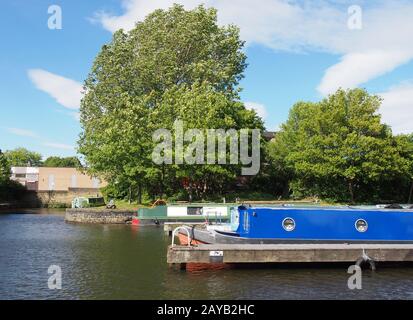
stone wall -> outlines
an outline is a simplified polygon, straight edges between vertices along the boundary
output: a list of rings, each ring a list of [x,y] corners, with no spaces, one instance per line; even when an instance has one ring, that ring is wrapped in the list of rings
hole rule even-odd
[[[72,200],[76,197],[98,197],[102,196],[98,189],[71,189],[71,188],[67,191],[38,191],[28,190],[21,196],[19,200],[12,203],[8,203],[6,207],[13,208],[29,208],[52,207],[64,207],[70,208]]]
[[[64,204],[68,207],[71,207],[72,200],[76,197],[91,197],[102,196],[98,189],[75,189],[69,188],[69,191],[37,191],[37,195],[41,202],[43,206],[47,207],[55,204]]]
[[[133,215],[136,215],[136,211],[120,210],[101,209],[85,208],[80,209],[66,209],[65,219],[67,222],[84,223],[112,224],[124,224],[131,221]]]

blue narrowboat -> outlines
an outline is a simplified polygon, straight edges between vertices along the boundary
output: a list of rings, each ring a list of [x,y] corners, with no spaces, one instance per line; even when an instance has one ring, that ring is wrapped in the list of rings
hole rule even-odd
[[[216,228],[212,227],[204,229],[190,228],[191,238],[199,243],[314,243],[413,243],[413,209],[389,209],[377,207],[367,208],[335,207],[308,207],[304,208],[286,207],[256,207],[240,206],[231,210],[231,223],[225,228]]]

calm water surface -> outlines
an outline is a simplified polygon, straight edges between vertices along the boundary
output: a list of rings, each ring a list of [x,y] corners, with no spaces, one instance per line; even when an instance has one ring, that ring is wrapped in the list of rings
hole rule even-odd
[[[363,290],[352,291],[348,289],[346,267],[324,268],[282,268],[210,270],[186,272],[168,268],[166,261],[166,247],[171,242],[160,227],[136,227],[128,225],[80,225],[64,223],[64,213],[41,211],[34,214],[0,214],[0,299],[397,299],[413,299],[413,268],[380,268],[375,274],[368,271],[363,273]],[[49,265],[59,265],[62,270],[62,290],[49,290],[47,283],[49,276],[47,272]]]

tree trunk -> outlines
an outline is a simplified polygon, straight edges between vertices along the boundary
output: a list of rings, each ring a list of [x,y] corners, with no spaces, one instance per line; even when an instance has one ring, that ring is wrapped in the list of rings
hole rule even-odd
[[[410,204],[412,199],[413,189],[413,181],[412,179],[410,190],[408,201],[408,204]]]
[[[354,196],[353,183],[354,182],[350,181],[348,183],[348,188],[350,195],[350,200],[351,202],[349,203],[353,204],[354,202]]]
[[[288,181],[287,184],[286,182],[283,188],[282,197],[283,199],[287,199],[288,198],[290,194],[290,189]]]
[[[165,165],[163,164],[162,166],[160,186],[160,197],[162,200],[164,192],[164,187],[165,171]]]
[[[191,203],[193,198],[192,191],[193,193],[192,182],[189,182],[188,190],[189,192],[188,191],[189,195],[189,202]]]
[[[138,186],[138,195],[137,193],[138,197],[138,204],[142,204],[142,185],[139,181]]]
[[[128,199],[128,203],[131,204],[132,190],[131,184],[129,187]]]

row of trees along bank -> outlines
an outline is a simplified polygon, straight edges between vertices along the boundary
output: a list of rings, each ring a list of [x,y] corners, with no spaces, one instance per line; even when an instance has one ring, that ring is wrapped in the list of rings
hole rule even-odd
[[[14,202],[19,200],[23,197],[26,190],[20,183],[10,180],[10,163],[4,153],[0,149],[0,202]]]
[[[71,157],[65,157],[51,156],[47,158],[43,161],[40,153],[28,150],[25,148],[20,147],[12,150],[8,150],[3,153],[8,162],[10,166],[23,167],[29,166],[34,167],[68,167],[72,168],[77,167],[81,167],[81,164],[78,158],[73,156]]]
[[[381,102],[380,98],[361,89],[354,89],[346,91],[341,90],[317,103],[303,102],[296,103],[291,109],[288,119],[274,139],[268,146],[268,151],[271,161],[271,167],[276,176],[283,178],[291,193],[296,197],[315,196],[336,201],[363,202],[404,202],[411,201],[413,184],[413,135],[393,135],[389,127],[381,123],[381,118],[378,112]]]
[[[205,199],[218,195],[233,194],[239,181],[240,165],[155,165],[151,157],[153,148],[152,133],[160,127],[173,131],[173,124],[176,119],[184,120],[185,128],[197,128],[203,130],[214,128],[230,129],[253,128],[264,129],[262,119],[252,110],[246,109],[239,96],[240,84],[247,62],[237,26],[217,26],[217,10],[201,7],[188,11],[179,5],[175,5],[168,10],[155,10],[128,32],[121,30],[114,33],[112,41],[102,47],[85,82],[85,94],[80,108],[82,130],[78,144],[78,151],[84,155],[90,174],[101,176],[110,183],[105,193],[117,197],[135,197],[140,201],[143,195],[181,199]],[[381,122],[378,112],[380,99],[360,89],[346,91],[341,90],[318,103],[300,102],[293,106],[289,118],[272,142],[262,142],[260,174],[247,180],[248,192],[256,191],[274,196],[295,197],[316,196],[337,201],[375,201],[384,200],[407,201],[412,181],[412,136],[394,136],[389,128]]]

